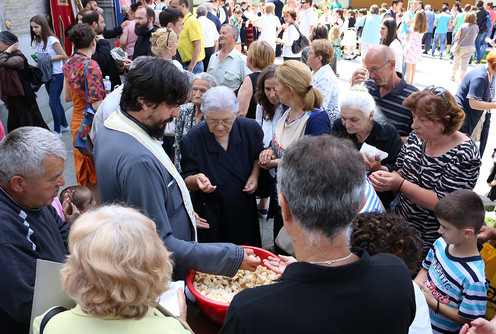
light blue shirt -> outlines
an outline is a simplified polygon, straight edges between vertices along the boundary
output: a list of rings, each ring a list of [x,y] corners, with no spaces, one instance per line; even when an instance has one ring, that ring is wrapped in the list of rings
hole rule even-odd
[[[362,33],[361,41],[362,43],[379,44],[380,42],[380,31],[381,17],[375,14],[372,14],[367,16]]]
[[[428,27],[427,31],[428,33],[432,33],[434,28],[435,14],[430,10],[426,11],[425,12],[425,13],[427,17],[427,21]]]
[[[446,13],[440,13],[436,18],[437,25],[436,28],[436,33],[438,33],[442,34],[447,33],[448,24],[451,19],[450,15]]]
[[[404,15],[402,21],[402,30],[400,38],[402,39],[406,38],[409,32],[409,28],[410,26],[405,23],[409,21],[416,15],[413,12],[409,11],[407,11]]]

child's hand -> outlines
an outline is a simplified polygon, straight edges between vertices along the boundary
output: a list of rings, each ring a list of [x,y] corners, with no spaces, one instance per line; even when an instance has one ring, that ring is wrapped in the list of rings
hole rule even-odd
[[[72,200],[75,192],[74,190],[72,191],[67,191],[64,195],[64,200],[62,205],[65,218],[69,225],[72,225],[75,220],[79,217],[80,213],[78,209],[72,202]]]

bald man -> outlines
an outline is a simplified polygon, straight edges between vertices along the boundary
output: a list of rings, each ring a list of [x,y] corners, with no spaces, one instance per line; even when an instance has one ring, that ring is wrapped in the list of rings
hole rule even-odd
[[[384,115],[396,128],[404,141],[411,131],[412,117],[411,110],[402,105],[403,101],[412,93],[419,90],[415,87],[407,83],[403,78],[401,73],[395,71],[395,59],[393,51],[387,46],[383,45],[378,45],[370,49],[365,58],[364,64],[364,68],[360,68],[355,71],[352,76],[352,86],[364,82],[369,92]]]

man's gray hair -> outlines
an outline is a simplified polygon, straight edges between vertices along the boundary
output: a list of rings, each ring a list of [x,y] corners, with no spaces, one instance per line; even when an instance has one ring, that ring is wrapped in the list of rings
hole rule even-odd
[[[213,7],[214,7],[212,3],[210,2],[205,2],[203,5],[205,6],[208,12],[212,12],[213,11]]]
[[[140,56],[133,60],[133,61],[130,66],[130,70],[131,70],[135,68],[143,63],[150,61],[157,58],[154,56]]]
[[[47,156],[55,156],[61,158],[66,161],[68,157],[64,143],[54,134],[48,130],[38,127],[22,127],[16,129],[8,134],[0,144],[0,183],[8,184],[13,176],[20,175],[26,178],[36,179],[43,176],[46,172],[44,163]]]
[[[426,4],[428,5],[425,5],[425,10],[430,10],[431,9],[431,5],[430,4]]]
[[[231,24],[226,24],[228,23],[222,25],[228,27],[231,29],[231,33],[234,37],[235,35],[235,40],[237,40],[239,33],[238,29],[233,25]]]
[[[206,72],[202,72],[194,75],[191,82],[193,84],[194,81],[197,80],[204,80],[209,82],[210,88],[216,87],[218,85],[217,82],[216,78],[212,75]]]
[[[205,16],[207,15],[207,7],[204,5],[199,5],[197,8],[196,12],[198,17]]]
[[[285,152],[278,167],[277,177],[278,187],[278,192],[283,194],[287,201],[291,212],[298,224],[311,236],[322,236],[331,241],[341,233],[347,231],[359,211],[363,198],[365,187],[365,169],[362,157],[351,141],[327,135],[319,136],[305,136],[290,146]]]
[[[201,109],[206,117],[212,112],[221,112],[226,110],[230,110],[234,116],[238,110],[238,101],[233,91],[225,86],[218,86],[210,89],[203,95],[202,100]]]
[[[380,110],[377,106],[373,97],[364,86],[359,85],[355,85],[350,88],[347,92],[340,97],[339,102],[340,108],[346,108],[360,111],[365,118],[369,117],[371,112],[374,111],[373,119],[377,121],[384,121],[385,119]]]

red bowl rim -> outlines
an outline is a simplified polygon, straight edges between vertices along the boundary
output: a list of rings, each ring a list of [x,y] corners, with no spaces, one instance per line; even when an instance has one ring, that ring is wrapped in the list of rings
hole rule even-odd
[[[198,301],[199,298],[202,301],[208,302],[210,305],[208,306],[215,306],[228,308],[230,304],[216,301],[212,299],[207,298],[197,291],[193,284],[192,276],[196,274],[196,270],[188,269],[186,277],[186,283],[190,291]],[[268,256],[277,257],[275,254],[262,248],[252,246],[240,245],[241,247],[263,253]],[[261,265],[265,267],[262,260]]]

